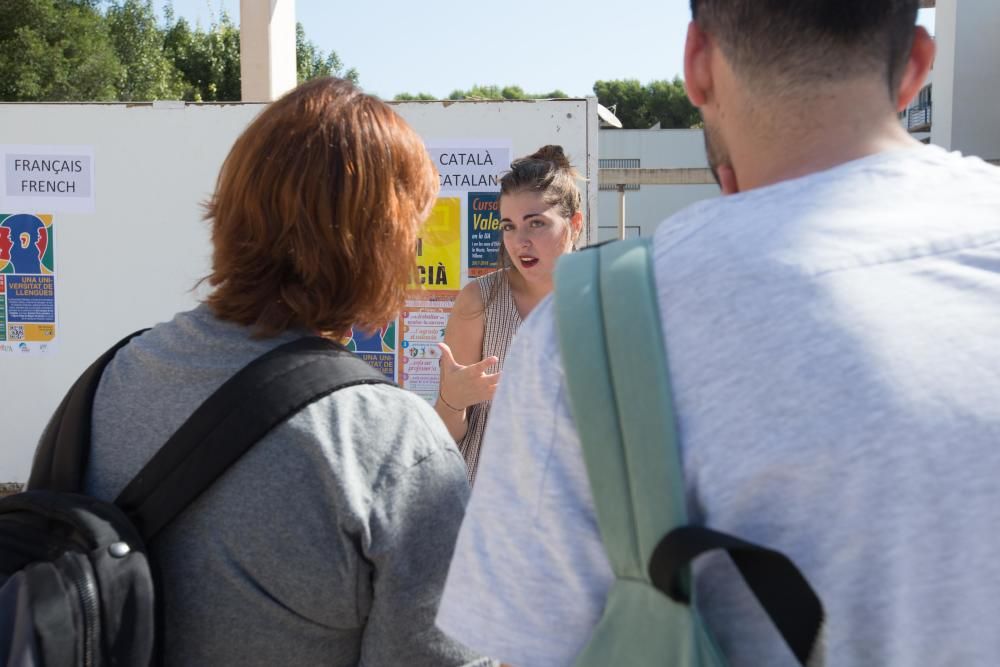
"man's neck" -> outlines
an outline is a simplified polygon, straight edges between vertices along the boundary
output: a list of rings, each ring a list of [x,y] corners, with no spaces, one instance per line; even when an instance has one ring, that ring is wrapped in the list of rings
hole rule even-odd
[[[743,191],[761,187],[825,170],[856,159],[883,152],[914,147],[919,144],[902,127],[887,102],[863,104],[863,100],[878,100],[879,90],[867,90],[865,84],[845,87],[797,104],[772,103],[749,111],[730,127],[726,141],[739,189]]]

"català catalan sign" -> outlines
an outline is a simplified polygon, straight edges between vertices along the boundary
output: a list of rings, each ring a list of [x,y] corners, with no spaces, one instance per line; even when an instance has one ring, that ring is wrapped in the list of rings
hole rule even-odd
[[[0,145],[0,162],[3,166],[4,173],[0,181],[0,211],[45,211],[55,213],[93,213],[95,208],[94,185],[94,150],[89,146],[19,145]]]
[[[443,193],[466,192],[472,190],[486,191],[499,190],[499,182],[501,175],[509,169],[511,158],[511,142],[507,140],[500,141],[482,140],[462,141],[427,141],[427,149],[439,173],[440,188]]]

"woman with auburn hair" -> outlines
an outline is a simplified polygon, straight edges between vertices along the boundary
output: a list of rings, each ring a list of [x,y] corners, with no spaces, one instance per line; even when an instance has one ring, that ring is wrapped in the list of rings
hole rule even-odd
[[[436,630],[433,620],[468,491],[463,460],[439,419],[423,400],[390,384],[366,384],[341,389],[299,410],[261,439],[152,543],[150,553],[158,568],[164,619],[162,653],[166,665],[461,665],[477,659]],[[201,305],[147,331],[122,348],[106,368],[94,403],[92,445],[85,484],[89,494],[110,500],[208,396],[249,362],[282,344],[312,334],[337,340],[354,325],[374,328],[395,317],[415,263],[416,234],[438,192],[437,175],[419,136],[388,106],[345,81],[326,78],[305,83],[265,109],[238,138],[222,168],[207,210],[213,247],[210,293]]]
[[[466,285],[457,298],[440,347],[442,352],[439,393],[435,408],[457,442],[467,464],[470,483],[474,482],[491,403],[509,344],[524,318],[553,288],[552,274],[559,256],[573,249],[583,229],[582,196],[577,184],[579,175],[571,165],[561,146],[548,144],[529,156],[515,160],[501,180],[500,208],[502,239],[497,270]]]

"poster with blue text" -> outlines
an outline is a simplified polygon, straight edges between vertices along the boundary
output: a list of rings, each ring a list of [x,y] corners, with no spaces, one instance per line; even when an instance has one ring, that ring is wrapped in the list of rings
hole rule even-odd
[[[56,318],[54,246],[52,215],[20,213],[10,214],[0,213],[0,352],[7,354],[47,353],[53,351],[56,334]]]
[[[352,329],[351,336],[344,343],[347,349],[355,353],[371,366],[385,375],[392,383],[397,381],[396,372],[397,346],[396,333],[397,329],[396,322],[392,321],[386,325],[368,333],[356,328]]]
[[[502,243],[502,232],[500,227],[499,192],[469,192],[468,197],[467,231],[468,247],[468,276],[472,278],[481,276],[496,270],[498,263],[499,250]]]

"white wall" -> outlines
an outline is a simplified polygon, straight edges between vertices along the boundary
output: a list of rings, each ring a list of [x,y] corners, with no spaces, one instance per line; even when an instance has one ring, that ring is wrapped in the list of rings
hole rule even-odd
[[[90,215],[54,214],[57,327],[57,350],[50,355],[0,355],[0,483],[26,481],[34,445],[50,415],[72,382],[97,355],[126,333],[164,320],[196,303],[195,283],[209,271],[209,232],[199,205],[211,194],[219,168],[234,140],[262,108],[261,104],[185,105],[171,103],[159,105],[54,104],[50,105],[0,104],[0,144],[54,144],[94,146],[95,154],[94,186],[97,212]],[[596,99],[536,102],[404,103],[394,106],[426,140],[510,139],[514,157],[527,154],[548,143],[561,143],[588,181],[588,201],[596,202]]]
[[[702,130],[632,130],[602,129],[599,133],[599,158],[639,159],[641,168],[707,168]],[[638,226],[640,236],[651,236],[661,221],[690,204],[720,194],[716,185],[642,185],[640,191],[626,191],[626,227]],[[618,218],[618,191],[601,190],[599,194],[598,217],[600,222],[599,239],[604,240],[615,237]]]
[[[939,54],[934,65],[932,142],[947,148],[987,159],[1000,159],[1000,23],[1000,3],[995,0],[938,0],[935,15],[935,35]]]

